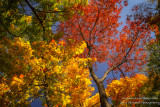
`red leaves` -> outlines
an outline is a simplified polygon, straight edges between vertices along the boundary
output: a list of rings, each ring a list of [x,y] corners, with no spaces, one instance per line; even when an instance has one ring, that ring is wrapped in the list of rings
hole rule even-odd
[[[128,6],[128,0],[124,0],[124,6]]]
[[[127,64],[125,64],[125,63],[121,65],[122,69],[124,69],[126,73],[129,71],[131,75],[135,69],[139,67],[140,68],[142,64],[141,61],[146,62],[142,59],[145,59],[146,55],[147,54],[142,54],[144,53],[144,49],[142,49],[145,44],[145,41],[149,40],[150,34],[148,26],[140,20],[132,20],[132,16],[128,18],[126,25],[123,27],[121,31],[116,30],[120,24],[118,20],[120,17],[120,13],[122,8],[121,4],[121,0],[107,0],[109,1],[101,0],[97,1],[95,0],[91,0],[90,4],[82,9],[84,10],[84,11],[82,15],[77,12],[75,12],[75,14],[72,19],[67,20],[69,21],[63,22],[60,26],[61,29],[64,33],[64,40],[72,39],[76,41],[72,43],[68,41],[65,42],[70,45],[75,45],[79,42],[81,41],[85,41],[92,50],[91,51],[90,57],[96,57],[98,62],[106,62],[109,67],[115,66],[116,64],[121,62],[125,57],[127,60]],[[88,47],[84,53],[83,52],[83,57],[87,57],[88,52],[89,48]],[[124,0],[124,5],[127,6],[128,4],[128,0]],[[139,7],[135,7],[135,11],[137,8]]]
[[[60,27],[63,32],[65,32],[64,39],[70,39],[68,38],[74,39],[77,44],[80,41],[85,40],[88,44],[89,45],[94,45],[95,50],[94,48],[92,51],[91,57],[94,56],[100,61],[104,61],[104,57],[106,57],[109,55],[109,51],[113,45],[105,42],[111,39],[113,44],[115,40],[114,39],[117,33],[117,29],[116,29],[119,25],[118,21],[120,12],[122,7],[116,6],[115,7],[116,3],[120,3],[121,0],[114,0],[106,1],[102,0],[98,1],[100,2],[92,0],[88,6],[84,7],[84,10],[83,15],[81,15],[77,12],[75,12],[75,14],[72,19],[69,20],[61,24]],[[104,56],[103,58],[99,56]],[[72,44],[70,45],[74,45],[76,44]],[[69,44],[71,43],[66,43]],[[96,52],[99,51],[98,53]],[[82,36],[83,34],[83,38]]]

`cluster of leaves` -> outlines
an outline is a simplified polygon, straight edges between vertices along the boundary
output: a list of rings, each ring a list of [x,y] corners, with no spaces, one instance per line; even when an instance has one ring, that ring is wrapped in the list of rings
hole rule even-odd
[[[65,106],[67,105],[78,106],[82,105],[85,100],[90,97],[93,90],[95,89],[91,87],[91,79],[89,75],[88,69],[86,67],[87,63],[92,60],[89,58],[85,58],[87,59],[76,57],[77,55],[82,53],[86,46],[85,42],[81,42],[78,47],[75,46],[71,47],[63,46],[65,41],[61,41],[58,43],[53,40],[49,43],[42,41],[30,43],[20,38],[16,38],[12,41],[9,39],[5,38],[0,41],[0,64],[1,64],[0,68],[1,72],[0,89],[0,96],[1,94],[0,101],[1,105],[5,106],[9,106],[28,105],[35,99],[39,97],[41,98],[43,102],[42,105],[46,104],[50,106],[54,106],[58,105]]]
[[[140,94],[140,87],[145,84],[148,78],[145,75],[141,74],[136,74],[136,75],[130,78],[126,77],[124,78],[120,78],[119,82],[118,80],[113,80],[112,83],[108,84],[107,89],[106,89],[108,94],[109,94],[112,99],[113,103],[114,104],[116,105],[121,103],[124,104],[122,103],[133,102],[137,102],[143,100],[141,99],[137,99],[143,96],[141,95]]]

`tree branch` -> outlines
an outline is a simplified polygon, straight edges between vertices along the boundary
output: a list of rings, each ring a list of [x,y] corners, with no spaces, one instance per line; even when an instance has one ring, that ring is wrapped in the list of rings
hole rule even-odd
[[[105,72],[103,76],[100,80],[100,81],[104,81],[106,78],[109,72],[113,70],[121,65],[126,62],[128,54],[129,54],[134,44],[138,37],[138,33],[139,33],[138,31],[136,38],[134,39],[130,48],[126,54],[123,58],[121,62],[118,64],[112,67],[107,71]]]
[[[47,91],[48,86],[44,86],[44,96],[46,101],[47,107],[50,107],[50,104],[48,96],[48,89]],[[46,84],[47,77],[46,73],[45,75],[44,84]]]
[[[98,21],[99,17],[99,13],[101,9],[99,9],[98,12],[98,14],[95,21],[94,25],[89,34],[89,44],[92,44],[90,43],[91,39],[91,34],[95,27]]]
[[[32,10],[36,17],[39,21],[39,22],[41,25],[43,29],[43,35],[45,32],[45,28],[42,21],[39,17],[35,10],[34,6],[33,8],[32,5],[27,1],[29,0],[25,0],[25,1],[27,4],[31,9]],[[44,37],[44,35],[42,36]],[[44,39],[45,38],[43,38],[43,39]]]
[[[113,71],[112,69],[112,73],[114,80],[115,78]]]
[[[125,76],[125,75],[122,70],[118,67],[118,68],[122,74],[123,76],[124,78]]]
[[[125,61],[122,61],[122,62],[112,67],[107,71],[105,72],[103,76],[103,77],[99,80],[103,82],[106,78],[109,72],[113,70],[123,64]]]
[[[66,12],[70,12],[68,11],[63,10],[61,11],[53,11],[51,10],[47,11],[43,11],[36,9],[38,12],[42,12],[49,13],[53,13]]]
[[[89,63],[89,71],[93,79],[96,83],[99,83],[99,79],[95,73],[94,74],[93,68],[90,62]]]

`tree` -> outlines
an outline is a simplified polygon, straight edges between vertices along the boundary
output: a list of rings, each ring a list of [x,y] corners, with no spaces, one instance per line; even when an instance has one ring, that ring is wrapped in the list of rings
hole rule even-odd
[[[145,23],[140,19],[133,19],[128,17],[126,24],[120,33],[117,29],[121,24],[117,21],[120,17],[120,13],[123,7],[121,0],[90,0],[90,5],[85,5],[85,1],[79,2],[67,0],[49,0],[44,2],[43,0],[24,0],[26,1],[10,0],[6,1],[2,0],[0,3],[1,8],[0,11],[1,15],[0,20],[2,33],[0,34],[1,40],[0,47],[1,55],[0,63],[3,65],[0,70],[2,76],[1,81],[1,90],[0,94],[2,94],[1,101],[4,106],[7,104],[19,106],[21,104],[28,106],[35,98],[40,97],[43,99],[43,104],[50,106],[81,106],[85,105],[84,101],[90,96],[93,89],[89,86],[90,84],[89,73],[87,73],[87,67],[91,76],[98,86],[100,98],[101,106],[104,107],[110,106],[107,100],[107,97],[103,82],[111,71],[115,72],[119,71],[124,78],[126,75],[133,76],[136,69],[141,69],[143,64],[145,63],[146,52],[143,47],[146,41],[150,39],[150,31],[149,24]],[[101,79],[95,75],[93,68],[96,64],[93,60],[97,59],[98,62],[106,62],[109,67]],[[57,21],[61,21],[60,30],[56,35],[52,28]],[[31,43],[27,42],[22,42],[29,39]],[[59,40],[63,34],[63,41]],[[127,5],[127,1],[124,0],[124,5]],[[22,40],[14,37],[23,37]],[[56,99],[51,95],[56,95]],[[88,48],[83,51],[85,46]],[[15,97],[11,95],[15,93]],[[81,99],[79,101],[75,98]],[[29,11],[25,10],[29,9]]]
[[[158,0],[152,0],[153,4],[149,3],[149,4],[154,6],[154,8],[150,9],[148,5],[146,5],[147,11],[150,11],[150,14],[144,14],[143,16],[145,20],[144,21],[149,24],[152,28],[156,27],[156,30],[152,30],[155,32],[156,39],[155,40],[148,43],[146,48],[148,52],[148,62],[146,67],[147,68],[143,70],[145,71],[148,76],[148,81],[143,87],[141,91],[142,91],[141,93],[145,94],[145,97],[151,98],[146,101],[152,102],[159,102],[160,100],[160,91],[159,93],[160,87],[160,83],[159,85],[160,79],[160,65],[159,61],[160,57],[159,50],[160,52],[160,33],[159,35],[160,27],[160,21],[159,23],[160,15],[160,1]],[[151,105],[157,107],[158,105],[157,103],[155,104],[153,104]],[[141,10],[140,12],[144,11],[145,10]],[[139,14],[139,11],[136,13]],[[141,6],[137,7],[140,8],[140,7]],[[157,5],[152,5],[155,4]]]
[[[20,38],[16,38],[12,41],[6,38],[0,41],[0,65],[1,63],[0,70],[1,74],[0,85],[0,106],[27,106],[37,98],[41,98],[43,107],[45,104],[47,107],[56,106],[61,106],[65,107],[67,105],[79,107],[79,106],[83,106],[83,102],[89,97],[90,97],[93,90],[95,89],[91,87],[91,78],[89,77],[89,73],[86,66],[89,61],[95,61],[88,58],[80,58],[76,55],[81,54],[86,46],[85,42],[82,42],[76,46],[64,46],[64,41],[60,41],[58,44],[53,40],[48,43],[44,41],[33,42],[32,44]]]
[[[102,62],[106,62],[109,67],[104,74],[102,78],[98,78],[95,73],[93,69],[93,65],[95,68],[95,63],[89,63],[88,67],[90,72],[90,74],[97,86],[99,91],[101,106],[104,107],[108,107],[110,106],[107,100],[107,98],[103,82],[111,71],[117,72],[118,70],[121,74],[121,76],[125,76],[128,75],[133,76],[135,73],[136,69],[142,69],[142,65],[146,63],[146,59],[145,59],[147,56],[144,47],[146,43],[150,39],[150,34],[151,30],[148,23],[143,23],[142,19],[135,19],[134,21],[133,17],[128,17],[126,23],[126,24],[120,32],[116,29],[122,24],[117,21],[120,17],[119,15],[123,7],[122,2],[121,0],[107,0],[109,1],[101,0],[91,0],[89,5],[85,7],[82,7],[81,10],[83,10],[83,14],[78,13],[80,12],[75,11],[75,15],[70,19],[64,22],[60,25],[60,32],[64,32],[64,36],[63,37],[66,42],[67,45],[74,45],[84,40],[87,45],[87,48],[85,52],[80,56],[87,58],[97,58],[97,61],[101,63]],[[127,5],[127,1],[125,0],[124,5]],[[73,42],[69,39],[73,39],[76,41],[74,42]]]
[[[88,1],[86,0],[71,0],[73,1],[67,0],[46,0],[48,1],[40,0],[1,0],[0,3],[1,8],[0,11],[0,26],[1,30],[0,37],[2,38],[6,36],[11,38],[16,37],[24,37],[28,39],[32,42],[39,40],[45,40],[49,41],[53,38],[59,38],[63,35],[60,33],[56,35],[55,36],[54,32],[56,28],[55,26],[58,21],[63,21],[68,19],[72,16],[73,12],[73,10],[78,10],[79,7],[87,5]]]

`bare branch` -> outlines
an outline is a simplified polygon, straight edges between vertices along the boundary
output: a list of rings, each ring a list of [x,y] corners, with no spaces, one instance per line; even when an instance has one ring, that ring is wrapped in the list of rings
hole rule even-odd
[[[107,71],[105,72],[103,76],[103,77],[99,80],[103,82],[106,78],[109,72],[113,70],[123,64],[125,61],[122,61],[122,62],[112,67]]]
[[[112,69],[112,73],[114,80],[115,78],[113,71]]]
[[[125,75],[122,70],[118,67],[118,68],[122,74],[123,76],[124,78],[125,76]]]
[[[45,89],[44,94],[44,96],[46,101],[47,107],[50,107],[50,104],[48,96],[48,88],[47,90],[48,86],[44,86],[44,91]],[[47,81],[47,75],[45,75],[44,82],[45,85]]]

